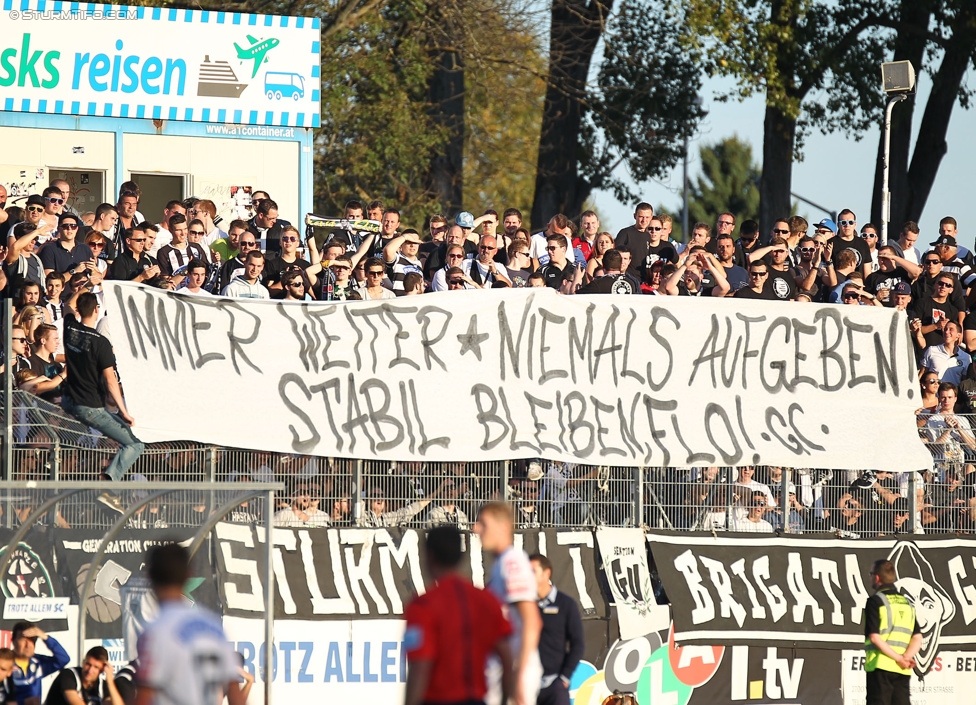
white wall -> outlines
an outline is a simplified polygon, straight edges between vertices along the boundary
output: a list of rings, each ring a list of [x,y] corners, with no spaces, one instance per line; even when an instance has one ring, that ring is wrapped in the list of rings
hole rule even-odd
[[[243,139],[128,134],[123,136],[123,161],[125,169],[121,180],[128,180],[132,172],[189,175],[187,194],[214,200],[221,214],[229,221],[231,214],[230,186],[248,186],[269,192],[279,205],[281,217],[299,224],[305,215],[299,212],[299,142]],[[115,190],[114,133],[9,127],[0,127],[0,144],[4,145],[0,159],[0,184],[27,183],[31,193],[39,193],[48,183],[51,169],[100,170],[106,172],[105,198],[112,203]],[[76,147],[84,147],[84,153],[74,153]]]
[[[0,127],[0,144],[4,145],[0,159],[0,182],[10,190],[14,184],[22,190],[26,188],[28,193],[39,193],[49,184],[51,171],[59,169],[105,171],[106,194],[114,193],[114,135],[110,133],[61,130],[44,130],[14,127]],[[83,153],[75,153],[72,148],[83,148]]]
[[[125,167],[128,172],[152,172],[190,175],[188,195],[211,199],[217,204],[218,212],[229,221],[231,206],[230,186],[248,186],[268,192],[278,204],[280,216],[294,223],[302,221],[304,214],[299,213],[299,144],[295,142],[284,142],[238,139],[129,134],[123,137]]]

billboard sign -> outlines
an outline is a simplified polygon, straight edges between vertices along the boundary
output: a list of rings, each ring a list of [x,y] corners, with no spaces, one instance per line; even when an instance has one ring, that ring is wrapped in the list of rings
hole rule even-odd
[[[0,107],[3,111],[271,126],[318,127],[320,123],[320,19],[224,12],[53,2],[4,0],[0,18]]]

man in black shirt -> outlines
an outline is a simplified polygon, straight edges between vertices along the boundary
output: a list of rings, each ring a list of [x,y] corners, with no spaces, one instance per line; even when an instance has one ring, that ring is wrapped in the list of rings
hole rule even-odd
[[[49,690],[45,705],[76,705],[80,702],[84,705],[124,705],[122,697],[116,687],[114,680],[113,669],[109,661],[107,650],[101,646],[95,646],[88,651],[81,666],[62,669]],[[99,677],[104,674],[104,681]]]
[[[56,272],[61,273],[80,271],[90,261],[95,259],[88,245],[77,240],[79,228],[82,224],[81,219],[73,214],[67,213],[60,216],[58,227],[58,239],[50,241],[39,253],[46,275]]]
[[[547,557],[537,554],[529,557],[537,583],[538,604],[542,615],[543,625],[538,648],[544,674],[537,702],[538,705],[569,705],[569,686],[572,675],[584,654],[585,647],[581,615],[575,600],[568,595],[557,590],[552,584],[552,564]]]
[[[615,246],[630,250],[633,258],[627,272],[641,280],[648,251],[650,240],[647,232],[654,214],[653,208],[649,203],[640,202],[635,209],[635,224],[619,231],[615,239]]]
[[[606,252],[603,257],[603,268],[604,274],[578,290],[577,294],[638,294],[639,288],[633,280],[621,271],[622,259],[620,252],[614,249]]]
[[[874,272],[865,279],[865,289],[874,294],[886,305],[890,299],[891,291],[900,281],[909,284],[921,274],[921,267],[899,256],[892,245],[886,245],[878,248],[878,271]]]
[[[435,249],[428,254],[423,266],[424,281],[431,282],[435,273],[446,265],[461,266],[456,263],[448,263],[447,258],[447,249],[454,245],[463,247],[467,258],[473,258],[477,252],[477,245],[465,238],[463,229],[457,225],[452,225],[447,231],[444,241]]]
[[[912,284],[912,298],[916,302],[931,294],[935,293],[936,283],[943,271],[943,264],[941,258],[935,252],[928,252],[923,255],[921,262],[921,269],[922,273]],[[966,300],[960,288],[954,288],[949,299],[956,308],[962,310],[966,310]]]
[[[538,270],[543,277],[547,287],[555,289],[563,293],[574,293],[573,289],[577,272],[577,266],[567,260],[568,241],[565,236],[556,234],[548,237],[546,249],[550,257],[549,262]]]
[[[142,453],[145,447],[133,434],[131,428],[136,421],[128,414],[115,371],[116,362],[111,344],[106,338],[95,331],[99,306],[97,297],[89,291],[77,297],[75,315],[66,315],[64,322],[64,349],[69,375],[63,386],[62,406],[66,412],[118,442],[122,446],[104,472],[105,478],[119,482]],[[120,513],[124,511],[118,496],[103,491],[97,498],[102,504]],[[106,401],[110,401],[118,410],[118,414],[111,414],[105,408]]]
[[[124,705],[135,705],[137,693],[135,684],[138,667],[138,658],[120,668],[117,674],[115,674],[115,683]]]
[[[661,221],[657,218],[653,218],[647,230],[648,240],[647,253],[642,267],[640,267],[642,273],[656,262],[662,259],[672,264],[677,263],[678,258],[677,253],[673,245],[668,241],[662,239],[664,227]],[[624,246],[615,244],[615,248]]]
[[[246,272],[246,266],[245,261],[248,254],[252,251],[256,251],[258,244],[253,234],[249,230],[240,236],[241,237],[238,244],[239,250],[238,254],[229,260],[223,263],[220,270],[218,280],[218,292],[223,291],[226,286],[236,277]]]
[[[747,269],[751,253],[759,244],[759,224],[753,220],[747,220],[742,223],[739,238],[735,244],[734,264]]]
[[[149,255],[145,253],[147,240],[146,232],[138,226],[126,231],[125,237],[126,249],[118,255],[109,267],[106,273],[107,279],[140,282],[149,281],[160,274],[160,269],[157,263]]]
[[[838,222],[839,228],[837,234],[831,241],[833,243],[832,254],[834,266],[838,266],[837,256],[845,250],[851,250],[855,253],[857,269],[862,272],[865,278],[871,274],[872,266],[872,259],[869,247],[863,238],[858,237],[856,217],[852,210],[846,209],[840,212]]]
[[[744,287],[735,292],[734,297],[736,298],[770,300],[779,300],[767,285],[769,273],[769,269],[765,262],[760,260],[750,263],[749,268],[750,286]]]
[[[951,293],[957,286],[957,282],[953,274],[941,274],[936,278],[934,293],[925,296],[918,300],[913,300],[912,311],[908,318],[919,318],[921,322],[921,331],[928,346],[939,345],[944,342],[943,329],[946,322],[951,320],[963,327],[965,311],[956,307],[951,298]]]

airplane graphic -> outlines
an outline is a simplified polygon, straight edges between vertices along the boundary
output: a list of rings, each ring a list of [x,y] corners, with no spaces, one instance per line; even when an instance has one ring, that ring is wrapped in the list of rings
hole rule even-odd
[[[279,39],[273,38],[261,41],[250,35],[247,35],[247,39],[250,44],[248,48],[242,48],[239,44],[234,43],[238,59],[243,60],[253,60],[254,64],[251,78],[255,77],[261,64],[267,60],[266,55],[269,51],[280,43]]]

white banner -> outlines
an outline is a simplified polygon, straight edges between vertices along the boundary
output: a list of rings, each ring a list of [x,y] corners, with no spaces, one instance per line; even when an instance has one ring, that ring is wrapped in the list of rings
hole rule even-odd
[[[597,543],[602,560],[604,571],[618,615],[621,639],[632,639],[667,627],[670,623],[670,608],[666,605],[658,606],[653,592],[647,557],[647,550],[643,532],[639,529],[599,527],[596,532]]]
[[[4,0],[0,20],[0,84],[4,93],[0,108],[5,111],[294,127],[318,127],[320,123],[320,19],[209,11],[52,2],[45,0]]]
[[[276,702],[299,703],[325,698],[332,702],[363,702],[390,703],[402,701],[407,669],[406,655],[402,640],[405,624],[403,620],[340,621],[312,623],[278,619],[274,625],[274,666],[272,671],[273,697]],[[233,648],[243,655],[245,669],[256,677],[248,702],[263,702],[265,677],[264,621],[224,616],[223,626]]]
[[[976,652],[943,651],[939,653],[931,669],[922,680],[914,673],[911,677],[911,701],[916,705],[955,705],[967,701],[976,691]],[[866,677],[864,669],[865,655],[864,651],[852,651],[842,651],[842,669],[841,674],[844,705],[866,705]]]
[[[872,307],[771,304],[759,301],[707,301],[676,297],[562,296],[548,289],[448,292],[392,301],[336,304],[229,299],[173,293],[124,282],[105,282],[104,302],[128,407],[136,421],[135,434],[144,441],[190,440],[288,453],[387,460],[480,461],[542,456],[563,461],[626,466],[771,465],[908,471],[931,467],[931,456],[918,438],[913,412],[918,405],[917,376],[904,313]],[[869,442],[878,428],[897,443]]]

